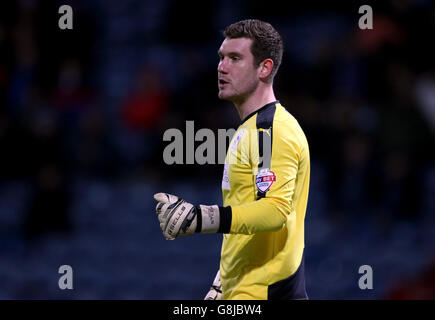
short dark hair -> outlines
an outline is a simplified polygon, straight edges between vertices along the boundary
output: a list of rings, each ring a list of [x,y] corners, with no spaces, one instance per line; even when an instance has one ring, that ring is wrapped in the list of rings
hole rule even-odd
[[[274,65],[270,75],[270,79],[272,81],[277,72],[282,60],[283,50],[283,40],[279,33],[274,29],[272,25],[266,22],[254,19],[247,19],[229,25],[223,32],[223,36],[230,39],[246,37],[253,40],[251,47],[251,52],[254,58],[254,66],[258,67],[261,62],[269,58],[274,62]]]

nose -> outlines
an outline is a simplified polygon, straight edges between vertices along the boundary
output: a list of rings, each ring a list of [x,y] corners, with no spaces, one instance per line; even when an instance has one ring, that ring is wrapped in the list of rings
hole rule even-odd
[[[221,60],[218,65],[217,71],[220,73],[225,74],[227,73],[227,69],[225,68],[227,68],[226,64],[226,60],[225,58]]]

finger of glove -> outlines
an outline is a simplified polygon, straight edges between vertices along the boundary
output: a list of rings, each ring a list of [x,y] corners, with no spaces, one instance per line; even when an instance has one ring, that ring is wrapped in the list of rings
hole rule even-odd
[[[166,240],[174,240],[175,236],[168,234],[165,230],[171,218],[175,211],[176,207],[174,207],[174,204],[168,203],[164,203],[160,208],[160,213],[158,213],[158,218],[160,223],[160,227]]]
[[[167,233],[163,231],[163,236],[164,236],[166,240],[175,240],[175,237],[170,235],[166,234]]]
[[[156,213],[159,215],[162,213],[164,214],[169,206],[174,205],[179,201],[179,197],[164,193],[158,193],[154,195],[154,197],[158,202],[155,208]],[[160,221],[166,217],[168,213],[166,213],[166,216],[159,217]]]
[[[169,208],[170,214],[165,221],[166,225],[164,228],[164,233],[166,233],[168,237],[177,237],[180,231],[181,226],[188,215],[193,208],[192,204],[182,201],[178,206],[170,210]]]
[[[165,203],[161,202],[158,202],[155,208],[156,213],[159,214],[162,212],[162,207],[163,207]]]
[[[216,291],[216,290],[212,288],[207,294],[204,299],[205,300],[222,300],[222,293],[220,291]]]
[[[156,207],[156,211],[158,215],[158,218],[161,224],[163,223],[165,225],[161,228],[164,228],[168,220],[172,215],[174,212],[173,210],[174,208],[172,203],[165,203],[159,208]],[[158,210],[160,211],[158,213],[157,209]]]
[[[218,295],[218,293],[213,289],[211,289],[207,294],[204,299],[205,300],[216,300]]]
[[[156,193],[158,194],[154,194],[154,199],[159,202],[168,203],[173,203],[179,200],[177,196],[165,193]]]
[[[220,289],[221,287],[220,274],[220,270],[218,270],[218,271],[213,282],[212,286]]]

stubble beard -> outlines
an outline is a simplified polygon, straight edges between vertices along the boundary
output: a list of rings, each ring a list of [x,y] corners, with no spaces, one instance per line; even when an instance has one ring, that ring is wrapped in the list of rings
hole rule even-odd
[[[238,92],[235,90],[233,90],[233,93],[228,95],[222,94],[225,89],[223,90],[219,90],[218,96],[220,98],[218,99],[230,101],[237,105],[237,104],[241,104],[249,98],[253,92],[255,92],[258,86],[258,82],[253,82],[249,83],[251,84],[242,92]]]

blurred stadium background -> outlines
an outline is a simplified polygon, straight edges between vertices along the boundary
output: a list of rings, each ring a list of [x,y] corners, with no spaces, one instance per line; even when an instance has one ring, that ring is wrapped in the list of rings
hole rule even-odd
[[[272,23],[285,38],[285,57],[275,85],[277,97],[300,122],[309,140],[312,160],[311,188],[306,221],[306,266],[307,288],[310,299],[435,299],[435,173],[434,150],[435,116],[435,74],[433,36],[435,32],[435,5],[431,0],[329,3],[321,6],[310,1],[284,6],[275,2],[218,0],[198,2],[169,0],[153,1],[134,0],[60,1],[1,1],[0,8],[0,299],[203,299],[218,267],[221,236],[205,235],[170,241],[163,240],[155,215],[152,195],[159,191],[172,192],[198,204],[221,203],[222,165],[165,165],[162,158],[164,146],[163,133],[167,128],[178,128],[184,133],[186,120],[195,120],[195,128],[237,128],[240,119],[231,103],[217,100],[216,70],[218,61],[216,52],[222,40],[221,32],[227,24],[246,18],[259,18]],[[374,15],[374,30],[360,30],[358,8],[364,4],[372,5]],[[74,290],[60,290],[58,268],[66,263],[74,269]],[[73,30],[60,30],[58,7],[64,4],[71,5],[74,13]],[[360,290],[358,268],[367,264],[373,267],[373,290]]]

